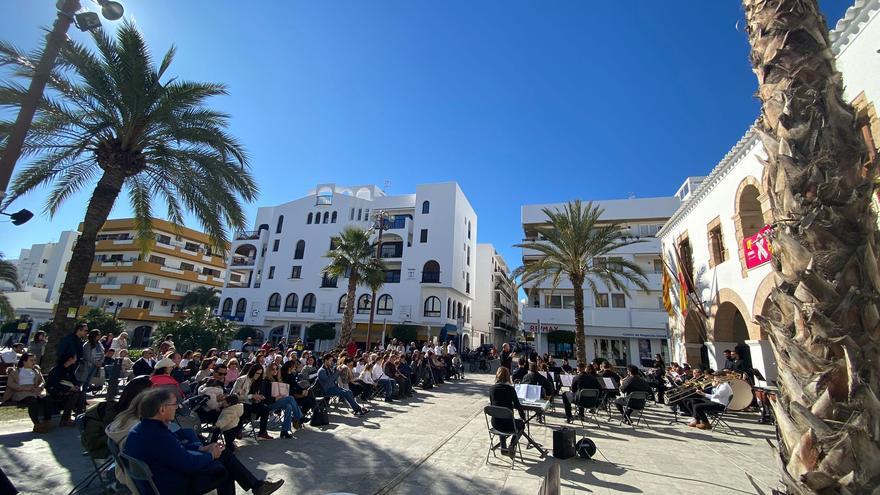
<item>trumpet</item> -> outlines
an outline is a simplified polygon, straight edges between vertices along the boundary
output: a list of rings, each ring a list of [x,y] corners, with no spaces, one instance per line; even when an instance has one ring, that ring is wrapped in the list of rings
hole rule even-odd
[[[702,390],[712,385],[713,379],[715,377],[707,376],[700,379],[690,381],[666,393],[666,403],[670,404],[692,396],[696,394],[698,390]]]

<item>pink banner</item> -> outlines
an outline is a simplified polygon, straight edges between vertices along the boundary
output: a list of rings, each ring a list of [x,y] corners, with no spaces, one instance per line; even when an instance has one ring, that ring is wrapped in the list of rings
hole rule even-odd
[[[772,252],[769,239],[765,234],[770,230],[771,226],[764,226],[758,233],[743,240],[743,247],[747,269],[751,269],[769,262],[771,258]]]

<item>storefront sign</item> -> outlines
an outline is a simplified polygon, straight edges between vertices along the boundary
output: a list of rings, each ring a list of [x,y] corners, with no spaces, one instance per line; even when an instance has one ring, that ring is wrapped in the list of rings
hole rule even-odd
[[[770,261],[772,252],[769,240],[766,234],[770,229],[770,226],[764,226],[758,233],[743,240],[743,247],[747,269],[752,269]]]
[[[528,331],[534,333],[547,333],[560,330],[559,325],[549,325],[541,324],[539,329],[539,324],[530,324]]]

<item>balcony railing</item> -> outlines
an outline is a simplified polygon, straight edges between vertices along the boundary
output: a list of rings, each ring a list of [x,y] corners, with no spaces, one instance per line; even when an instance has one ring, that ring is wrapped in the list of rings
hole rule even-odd
[[[231,265],[234,266],[250,266],[254,265],[256,259],[252,258],[233,258]]]
[[[440,283],[440,271],[423,271],[422,276],[421,283]]]
[[[397,218],[386,220],[385,225],[385,230],[392,230],[401,229],[405,228],[406,224],[406,217],[397,217]]]
[[[240,231],[235,235],[235,240],[255,240],[260,238],[260,231]]]

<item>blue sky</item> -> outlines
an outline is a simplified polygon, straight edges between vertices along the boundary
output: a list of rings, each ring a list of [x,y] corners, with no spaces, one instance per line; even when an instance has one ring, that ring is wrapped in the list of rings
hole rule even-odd
[[[759,112],[740,3],[734,0],[630,1],[428,1],[424,0],[311,2],[191,0],[125,0],[126,16],[139,24],[157,59],[174,43],[179,51],[169,73],[180,78],[227,83],[231,95],[212,101],[215,107],[232,114],[232,131],[250,151],[253,171],[261,190],[260,198],[246,209],[251,220],[258,206],[276,204],[300,197],[317,183],[391,183],[390,194],[411,193],[419,183],[457,180],[479,216],[478,242],[492,242],[512,267],[520,265],[519,251],[510,246],[521,239],[520,205],[575,199],[609,199],[671,195],[688,175],[705,175],[741,136]],[[60,231],[77,228],[88,193],[71,198],[53,220],[41,214],[22,227],[0,222],[0,251],[12,258],[32,243],[55,241]],[[40,43],[40,26],[49,26],[54,16],[54,0],[10,0],[0,3],[0,37],[28,50]],[[820,4],[832,27],[853,0],[820,0]],[[10,209],[42,210],[41,192],[19,199]],[[121,199],[110,217],[129,216],[128,204]],[[85,7],[96,9],[91,0],[82,0]]]

